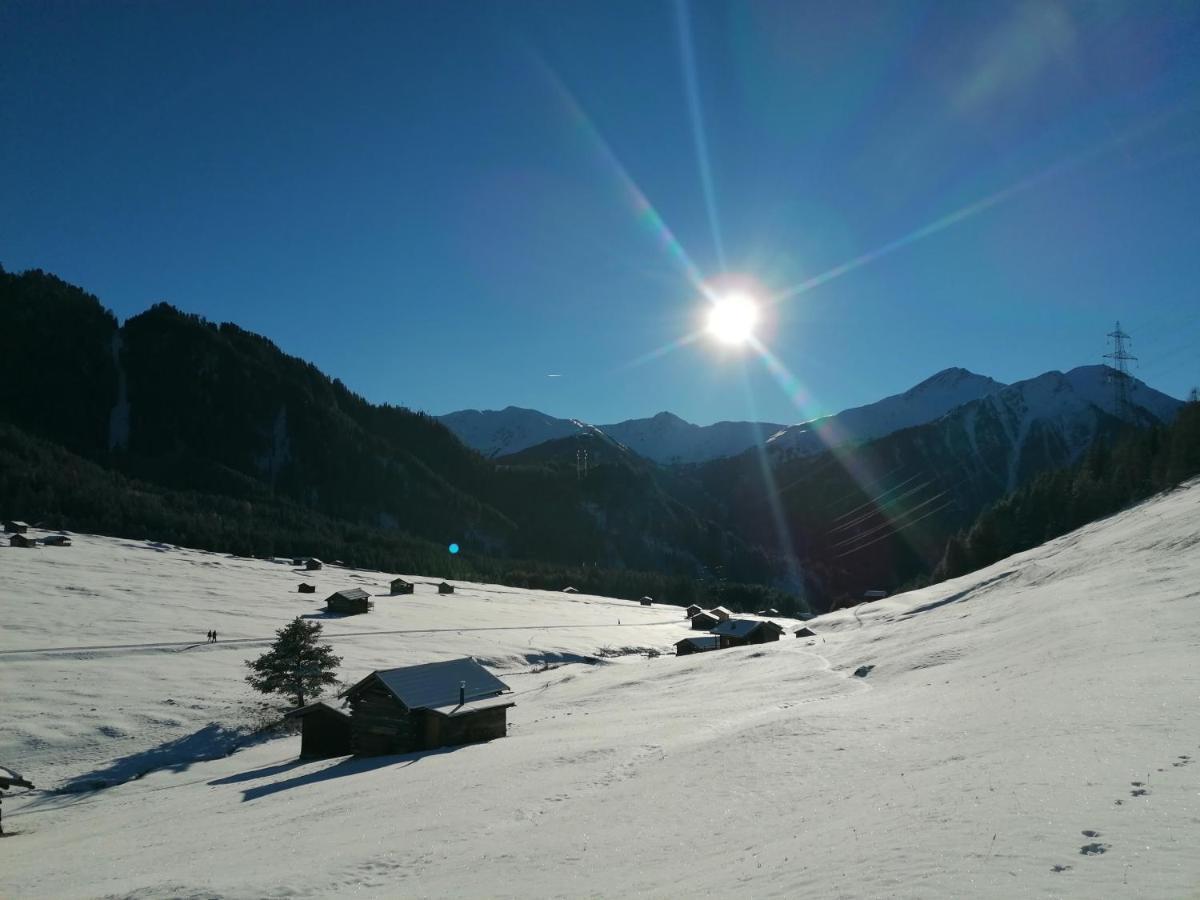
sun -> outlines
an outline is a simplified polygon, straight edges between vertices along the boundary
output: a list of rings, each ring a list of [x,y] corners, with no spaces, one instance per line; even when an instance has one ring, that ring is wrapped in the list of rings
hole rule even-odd
[[[752,296],[743,292],[737,292],[724,295],[715,300],[708,315],[707,324],[707,332],[719,342],[733,346],[744,344],[751,339],[759,318],[758,305]]]

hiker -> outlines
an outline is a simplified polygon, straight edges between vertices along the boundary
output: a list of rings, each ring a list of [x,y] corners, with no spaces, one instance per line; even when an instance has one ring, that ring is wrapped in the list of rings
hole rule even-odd
[[[214,643],[217,642],[217,632],[214,630],[212,633],[212,640]]]
[[[211,630],[210,630],[206,632],[206,642],[207,642],[211,643],[213,635]]]

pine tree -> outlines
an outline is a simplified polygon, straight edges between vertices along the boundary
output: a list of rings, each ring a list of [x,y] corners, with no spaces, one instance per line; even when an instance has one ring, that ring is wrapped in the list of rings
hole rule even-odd
[[[297,618],[277,632],[277,638],[270,650],[254,661],[246,661],[252,672],[245,680],[255,689],[266,694],[277,693],[293,697],[297,706],[305,706],[306,697],[318,695],[323,687],[337,682],[335,672],[342,659],[334,655],[330,645],[318,643],[322,633],[322,624]]]

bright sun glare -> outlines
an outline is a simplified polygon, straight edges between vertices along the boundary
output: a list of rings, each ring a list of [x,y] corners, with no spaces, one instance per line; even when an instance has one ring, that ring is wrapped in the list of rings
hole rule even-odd
[[[716,300],[708,315],[707,328],[710,335],[720,342],[730,345],[741,345],[750,339],[759,316],[758,306],[752,297],[744,293],[727,294]]]

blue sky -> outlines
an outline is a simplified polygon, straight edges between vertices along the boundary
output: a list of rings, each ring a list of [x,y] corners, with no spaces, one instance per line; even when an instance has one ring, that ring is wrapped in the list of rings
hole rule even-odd
[[[668,409],[696,423],[751,416],[785,423],[880,398],[955,364],[1007,381],[1099,361],[1116,318],[1133,337],[1142,379],[1179,397],[1200,379],[1200,8],[1191,3],[931,3],[675,2],[331,3],[8,3],[0,6],[0,263],[8,270],[42,267],[90,290],[123,318],[159,300],[263,333],[371,398],[435,412],[517,405],[604,423]],[[816,278],[818,283],[769,306],[759,337],[788,372],[786,391],[753,350],[733,354],[702,340],[653,356],[696,329],[704,304],[693,280],[748,278],[769,298]]]

